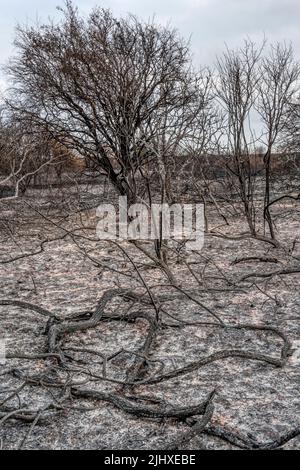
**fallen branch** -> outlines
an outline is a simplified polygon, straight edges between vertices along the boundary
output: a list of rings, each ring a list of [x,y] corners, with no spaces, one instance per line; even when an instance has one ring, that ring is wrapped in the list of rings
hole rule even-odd
[[[234,260],[231,264],[232,265],[236,265],[240,263],[253,261],[257,262],[270,263],[279,263],[279,261],[277,258],[263,257],[251,256],[253,257],[245,257],[238,259]]]
[[[266,363],[272,365],[276,367],[283,367],[284,361],[281,359],[274,358],[263,354],[251,352],[247,352],[239,350],[226,350],[214,353],[207,357],[198,360],[191,363],[186,366],[152,378],[147,380],[143,381],[136,382],[136,385],[156,384],[165,381],[170,380],[194,371],[208,364],[221,360],[229,358],[242,358]]]
[[[217,426],[209,426],[204,430],[204,434],[215,437],[217,437],[235,446],[245,450],[273,450],[283,446],[285,444],[296,437],[300,435],[300,426],[280,436],[275,440],[271,442],[265,443],[259,443],[247,437],[247,438],[231,431],[222,428]]]
[[[167,450],[175,450],[179,449],[189,442],[192,439],[196,436],[200,435],[204,430],[207,425],[212,419],[214,410],[214,406],[212,400],[215,393],[213,393],[210,398],[210,399],[207,403],[205,411],[201,420],[197,421],[193,425],[190,430],[184,433],[181,437],[177,439],[166,447]]]
[[[262,279],[271,278],[275,276],[300,274],[300,267],[296,267],[294,268],[288,268],[268,273],[252,273],[245,276],[241,278],[236,282],[240,283],[243,282],[254,277],[260,278]]]
[[[208,401],[209,403],[214,393],[209,395],[209,397],[197,405],[186,407],[182,407],[175,408],[170,405],[166,405],[162,408],[145,406],[138,405],[131,400],[116,394],[111,394],[94,390],[73,388],[70,389],[73,396],[103,401],[110,403],[124,412],[140,417],[149,418],[174,418],[182,420],[195,415],[201,415],[206,412]]]
[[[28,310],[33,311],[43,316],[48,317],[52,317],[58,320],[58,317],[50,311],[44,308],[27,302],[14,300],[0,300],[0,306],[13,306]]]

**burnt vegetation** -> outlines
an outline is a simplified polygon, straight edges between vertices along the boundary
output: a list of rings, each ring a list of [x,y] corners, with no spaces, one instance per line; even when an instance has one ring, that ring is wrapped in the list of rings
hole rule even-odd
[[[177,31],[151,22],[146,24],[133,16],[117,19],[109,11],[96,8],[84,19],[69,0],[61,10],[61,22],[17,29],[16,54],[6,67],[9,88],[1,102],[0,127],[0,338],[6,339],[6,362],[0,365],[0,444],[2,449],[73,449],[271,449],[299,447],[299,310],[300,258],[299,207],[300,113],[299,90],[300,66],[289,44],[256,44],[247,39],[238,50],[225,49],[213,69],[195,69],[188,44]],[[96,235],[96,208],[103,203],[117,204],[118,196],[126,196],[129,204],[204,204],[205,242],[203,250],[186,250],[187,240],[164,239],[161,229],[154,240],[99,240]]]

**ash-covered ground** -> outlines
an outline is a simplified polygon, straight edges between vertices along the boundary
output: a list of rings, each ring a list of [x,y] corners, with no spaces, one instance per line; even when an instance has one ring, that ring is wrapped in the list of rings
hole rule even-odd
[[[208,207],[208,229],[203,250],[198,253],[187,253],[174,245],[169,254],[169,265],[174,277],[175,287],[160,268],[140,250],[128,242],[117,244],[96,240],[95,209],[85,210],[75,190],[67,197],[54,190],[49,193],[33,189],[26,197],[17,201],[0,202],[0,305],[0,337],[6,341],[7,361],[0,366],[0,440],[2,449],[163,449],[170,448],[193,449],[235,449],[264,444],[277,444],[285,449],[300,449],[300,438],[296,431],[300,429],[300,255],[299,204],[289,199],[282,201],[273,208],[280,248],[261,241],[236,236],[246,231],[242,215],[231,212],[227,226],[214,204]],[[49,352],[49,332],[57,325],[89,321],[103,295],[112,289],[125,290],[130,294],[113,296],[105,306],[101,317],[95,326],[73,332],[63,332],[57,339],[58,354]],[[200,422],[204,414],[176,417],[176,411],[204,402],[213,391],[213,412],[202,432],[197,433],[193,423]],[[84,201],[108,199],[102,187],[83,187]],[[15,300],[25,302],[48,310],[42,313],[14,304]],[[214,353],[239,350],[244,354],[218,358]],[[93,390],[94,396],[81,394],[80,390]],[[208,357],[215,358],[201,365],[200,359]],[[143,246],[152,253],[153,245],[149,243]],[[137,298],[129,297],[133,291]]]

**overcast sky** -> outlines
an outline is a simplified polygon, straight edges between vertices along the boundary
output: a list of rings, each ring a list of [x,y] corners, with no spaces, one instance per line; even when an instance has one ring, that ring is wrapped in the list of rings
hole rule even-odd
[[[158,21],[164,24],[169,23],[180,30],[181,34],[187,38],[191,36],[192,49],[194,54],[194,60],[196,64],[210,65],[214,63],[216,55],[223,49],[225,42],[231,47],[239,45],[244,37],[248,36],[259,42],[263,39],[264,35],[271,41],[284,40],[293,42],[296,57],[300,59],[300,36],[299,32],[300,20],[300,0],[100,0],[76,0],[76,4],[83,13],[87,13],[95,5],[109,7],[117,15],[124,15],[129,12],[149,20],[154,14]],[[33,24],[37,19],[47,21],[47,17],[56,17],[60,15],[55,6],[63,4],[62,0],[0,0],[0,63],[4,64],[13,52],[14,27],[18,23]],[[4,85],[4,77],[0,75],[1,89]]]

